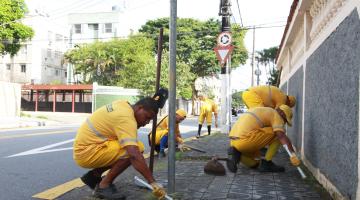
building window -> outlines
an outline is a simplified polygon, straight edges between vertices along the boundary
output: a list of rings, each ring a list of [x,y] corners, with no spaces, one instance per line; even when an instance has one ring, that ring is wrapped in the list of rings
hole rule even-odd
[[[57,68],[55,71],[55,75],[58,76],[59,76],[59,70]]]
[[[21,54],[26,55],[27,55],[27,45],[25,45],[21,47]]]
[[[22,73],[26,73],[26,64],[22,64],[20,65],[21,67],[21,71]]]
[[[47,49],[47,57],[50,58],[51,58],[52,54],[51,49]]]
[[[11,70],[11,64],[6,64],[6,66],[7,70]]]
[[[81,24],[75,24],[74,27],[74,32],[77,34],[81,34],[82,30],[81,29]]]
[[[65,77],[67,77],[67,71],[65,71],[64,74]]]
[[[63,36],[59,34],[56,34],[56,41],[59,42],[63,40]]]
[[[112,24],[110,23],[106,23],[105,26],[105,33],[112,33]]]
[[[59,51],[55,51],[55,58],[60,58],[61,56],[61,52]]]

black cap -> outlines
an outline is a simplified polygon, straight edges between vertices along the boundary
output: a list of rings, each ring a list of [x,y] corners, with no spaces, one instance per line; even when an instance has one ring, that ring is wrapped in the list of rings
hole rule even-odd
[[[168,90],[164,88],[160,88],[155,94],[153,97],[153,98],[157,103],[159,108],[163,108],[163,107],[165,103],[168,98]]]

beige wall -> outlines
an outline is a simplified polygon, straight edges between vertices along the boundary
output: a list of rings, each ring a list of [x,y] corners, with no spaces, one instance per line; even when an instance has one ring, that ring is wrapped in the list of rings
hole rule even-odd
[[[21,102],[21,86],[20,84],[5,82],[0,81],[0,117],[11,117],[20,116]]]

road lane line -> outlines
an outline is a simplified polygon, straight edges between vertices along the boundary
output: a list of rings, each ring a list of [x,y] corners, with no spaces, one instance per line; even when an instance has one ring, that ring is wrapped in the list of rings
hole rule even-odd
[[[56,131],[55,131],[39,133],[22,134],[20,135],[12,135],[0,136],[0,140],[5,139],[19,138],[24,137],[38,136],[43,135],[47,135],[63,133],[67,133],[76,132],[75,130],[71,129],[68,130]]]
[[[5,157],[8,158],[20,156],[22,156],[36,154],[51,152],[67,150],[72,149],[72,147],[63,148],[55,149],[51,149],[50,148],[56,147],[64,144],[71,143],[76,139],[70,139],[68,140],[56,143],[49,145],[44,146],[39,148],[32,149],[27,151],[12,155]],[[50,149],[49,151],[46,149]]]

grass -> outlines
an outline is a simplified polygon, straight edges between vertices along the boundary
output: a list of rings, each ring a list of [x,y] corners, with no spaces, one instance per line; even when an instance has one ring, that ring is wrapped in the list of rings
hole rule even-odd
[[[49,119],[45,116],[41,115],[37,116],[36,117],[36,118],[43,119]]]
[[[30,119],[31,115],[23,112],[22,112],[20,112],[20,117],[29,117]]]

